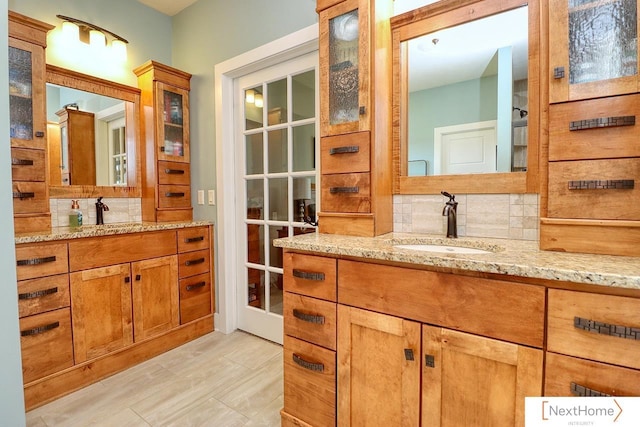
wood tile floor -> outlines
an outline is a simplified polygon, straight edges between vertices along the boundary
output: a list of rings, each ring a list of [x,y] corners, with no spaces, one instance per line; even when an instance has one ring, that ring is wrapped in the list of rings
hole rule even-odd
[[[46,427],[61,426],[68,427],[107,426],[111,427],[200,426],[232,427],[239,426],[280,426],[279,410],[283,407],[282,346],[240,331],[228,335],[214,332],[101,381],[27,413],[27,427]]]

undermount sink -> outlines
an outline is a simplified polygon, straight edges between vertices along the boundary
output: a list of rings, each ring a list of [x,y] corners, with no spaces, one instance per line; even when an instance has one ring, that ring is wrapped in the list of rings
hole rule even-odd
[[[463,254],[488,254],[493,252],[481,249],[472,248],[456,246],[445,245],[429,244],[401,244],[399,245],[394,245],[394,248],[429,252],[440,253]]]

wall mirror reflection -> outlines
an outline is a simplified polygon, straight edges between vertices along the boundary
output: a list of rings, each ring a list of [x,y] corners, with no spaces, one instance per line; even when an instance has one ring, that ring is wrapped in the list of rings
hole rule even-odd
[[[139,197],[138,179],[140,166],[136,159],[136,148],[139,137],[138,122],[139,89],[122,85],[48,65],[47,70],[47,136],[49,148],[49,175],[52,197],[64,197],[68,196],[83,197],[104,196]]]
[[[393,50],[394,158],[394,192],[403,194],[438,193],[443,185],[455,192],[532,192],[536,190],[537,150],[538,93],[531,89],[539,81],[538,50],[539,4],[508,0],[504,2],[443,0],[392,18]]]

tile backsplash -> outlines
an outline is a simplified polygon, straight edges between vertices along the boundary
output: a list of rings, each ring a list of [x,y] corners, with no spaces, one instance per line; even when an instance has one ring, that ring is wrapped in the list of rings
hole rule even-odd
[[[141,198],[104,198],[102,201],[108,206],[109,210],[103,213],[103,219],[105,224],[118,223],[132,223],[141,222]],[[69,226],[69,214],[71,210],[72,199],[50,199],[50,208],[52,224],[53,227]],[[79,199],[79,207],[83,214],[83,225],[96,225],[96,209],[95,204],[97,199],[91,198],[89,199]]]
[[[457,212],[458,236],[504,238],[523,240],[539,240],[539,194],[456,194],[456,199],[458,203]],[[442,215],[445,202],[449,199],[439,195],[393,195],[393,208],[394,232],[400,232],[434,234],[446,234],[447,218]]]

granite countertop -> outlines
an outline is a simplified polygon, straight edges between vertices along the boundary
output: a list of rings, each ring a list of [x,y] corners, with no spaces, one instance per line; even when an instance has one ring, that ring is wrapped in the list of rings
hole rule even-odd
[[[54,227],[48,232],[16,234],[15,238],[15,244],[46,242],[81,238],[125,234],[139,232],[146,232],[212,225],[207,221],[193,221],[191,222],[181,222],[159,223],[152,222],[130,223],[117,223],[101,225],[84,225],[80,227]]]
[[[455,239],[448,239],[441,236],[397,233],[391,233],[376,237],[356,237],[314,233],[273,240],[275,246],[289,249],[370,259],[473,271],[541,279],[554,280],[640,290],[640,257],[579,254],[539,250],[538,242],[531,241],[466,237]],[[486,254],[437,253],[395,248],[399,244],[428,244],[458,246],[489,250]]]

